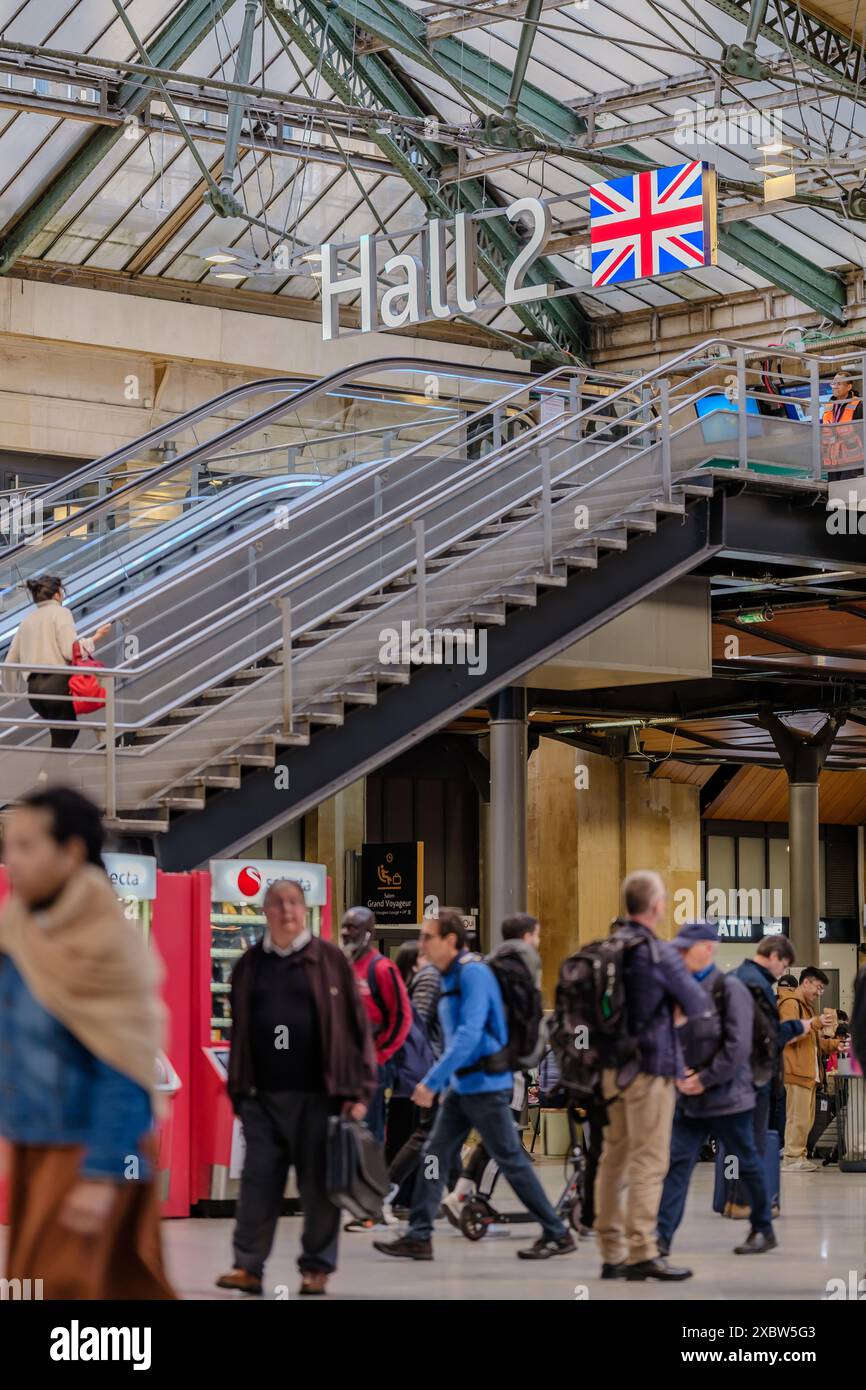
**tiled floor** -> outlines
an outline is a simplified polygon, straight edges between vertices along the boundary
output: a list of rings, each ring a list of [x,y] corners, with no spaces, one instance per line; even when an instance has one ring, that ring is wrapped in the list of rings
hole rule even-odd
[[[695,1176],[686,1215],[675,1248],[674,1261],[694,1268],[694,1278],[680,1284],[600,1282],[598,1257],[593,1239],[582,1240],[576,1254],[533,1265],[516,1259],[515,1250],[538,1234],[534,1226],[514,1227],[508,1236],[470,1243],[444,1222],[436,1229],[434,1263],[397,1262],[372,1250],[372,1234],[342,1235],[339,1269],[329,1289],[334,1300],[487,1300],[806,1299],[826,1299],[828,1280],[866,1277],[866,1174],[843,1174],[832,1168],[783,1176],[783,1214],[776,1227],[780,1249],[765,1256],[745,1258],[733,1255],[732,1247],[746,1235],[747,1223],[724,1220],[711,1212],[711,1168],[700,1164]],[[166,1222],[165,1234],[171,1273],[182,1296],[193,1299],[242,1298],[213,1289],[213,1277],[230,1266],[231,1223],[223,1219]],[[288,1217],[279,1223],[277,1242],[265,1275],[267,1295],[295,1298],[298,1280],[295,1265],[300,1232],[300,1220]],[[562,1174],[558,1164],[546,1164],[539,1170],[549,1193],[558,1193]],[[503,1197],[502,1208],[515,1206]]]

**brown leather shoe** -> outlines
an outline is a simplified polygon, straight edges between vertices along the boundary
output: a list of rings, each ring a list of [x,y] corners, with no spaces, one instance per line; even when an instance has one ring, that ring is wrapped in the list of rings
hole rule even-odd
[[[252,1295],[262,1295],[263,1288],[261,1279],[245,1270],[235,1268],[228,1273],[220,1276],[216,1281],[216,1287],[233,1290]]]
[[[325,1294],[327,1290],[328,1273],[319,1271],[302,1272],[299,1295],[305,1295],[312,1296]]]

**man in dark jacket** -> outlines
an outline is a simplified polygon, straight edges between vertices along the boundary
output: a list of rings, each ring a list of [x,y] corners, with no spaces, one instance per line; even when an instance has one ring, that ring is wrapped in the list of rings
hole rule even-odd
[[[756,1147],[760,1156],[765,1153],[773,1105],[784,1117],[784,1087],[782,1083],[780,1060],[782,1050],[789,1043],[802,1036],[808,1026],[796,1019],[783,1022],[779,1020],[776,986],[781,983],[795,961],[795,953],[791,941],[783,934],[765,936],[757,946],[755,956],[742,962],[732,973],[752,992],[756,1008],[762,1007],[775,1027],[777,1048],[777,1075],[756,1088],[753,1122]],[[749,1211],[741,1182],[729,1186],[730,1200],[726,1202],[724,1215],[736,1218],[745,1217]],[[780,1130],[784,1135],[784,1118]]]
[[[290,1165],[295,1169],[303,1210],[300,1294],[323,1294],[336,1262],[340,1212],[324,1191],[328,1118],[342,1110],[356,1119],[363,1119],[377,1085],[377,1067],[371,1032],[349,963],[337,947],[310,934],[303,890],[295,881],[281,880],[269,885],[264,904],[266,928],[262,941],[242,956],[233,973],[231,987],[232,1037],[227,1090],[242,1122],[246,1147],[234,1237],[234,1268],[217,1280],[217,1286],[261,1295],[263,1268],[271,1250]]]
[[[709,1018],[713,1005],[684,967],[680,953],[655,933],[666,913],[667,890],[658,874],[642,870],[628,876],[622,885],[627,921],[619,929],[637,940],[628,950],[624,972],[629,1035],[640,1040],[638,1072],[629,1080],[610,1067],[602,1071],[602,1097],[607,1103],[608,1118],[596,1183],[596,1229],[602,1253],[602,1278],[678,1280],[689,1277],[690,1271],[673,1268],[657,1251],[656,1224],[661,1189],[668,1166],[671,1126],[676,1097],[674,1079],[683,1073],[682,1055],[673,1016],[676,1005],[684,1018]]]
[[[677,1084],[679,1095],[672,1128],[670,1164],[663,1188],[658,1218],[659,1250],[668,1251],[682,1218],[691,1176],[703,1145],[710,1136],[719,1140],[727,1159],[734,1160],[749,1199],[752,1229],[745,1242],[734,1249],[740,1255],[764,1253],[776,1247],[761,1160],[756,1149],[752,1116],[755,1100],[751,1063],[755,1005],[742,981],[719,971],[713,963],[717,942],[717,926],[708,922],[685,925],[672,944],[681,951],[685,965],[713,1001],[716,1009],[712,1030],[686,1024],[682,1037],[687,1073]]]

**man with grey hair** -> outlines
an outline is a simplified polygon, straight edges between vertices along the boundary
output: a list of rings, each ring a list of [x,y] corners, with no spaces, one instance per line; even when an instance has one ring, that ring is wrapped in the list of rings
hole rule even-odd
[[[329,1199],[325,1184],[328,1119],[341,1111],[358,1120],[364,1118],[376,1088],[376,1056],[367,1018],[350,966],[337,946],[311,934],[303,890],[298,882],[283,879],[269,884],[264,900],[265,930],[263,939],[239,958],[231,980],[232,1038],[228,1078],[229,1096],[242,1123],[246,1145],[233,1244],[234,1267],[217,1280],[218,1287],[260,1296],[264,1266],[272,1248],[290,1164],[295,1170],[303,1211],[300,1295],[322,1295],[336,1266],[340,1211]]]
[[[678,1280],[690,1277],[690,1270],[672,1267],[658,1252],[656,1222],[664,1178],[668,1168],[672,1122],[676,1098],[675,1079],[685,1072],[675,1025],[675,1010],[678,1022],[705,1019],[714,1012],[707,994],[686,970],[679,951],[656,935],[667,909],[667,891],[659,874],[648,870],[630,873],[622,885],[626,921],[615,930],[625,938],[623,974],[627,1034],[638,1042],[637,1071],[630,1080],[613,1066],[603,1068],[601,1085],[608,1116],[596,1185],[596,1230],[601,1248],[603,1278]]]

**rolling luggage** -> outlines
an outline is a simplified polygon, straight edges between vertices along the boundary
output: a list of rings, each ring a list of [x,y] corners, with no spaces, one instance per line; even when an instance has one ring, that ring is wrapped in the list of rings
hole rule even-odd
[[[769,1192],[771,1203],[780,1207],[781,1161],[778,1132],[772,1130],[768,1132],[764,1156],[764,1179]],[[716,1155],[713,1206],[714,1213],[722,1214],[727,1203],[733,1200],[736,1180],[725,1178],[725,1162],[726,1156],[719,1144]],[[741,1200],[744,1204],[747,1200],[745,1189],[741,1188]]]

